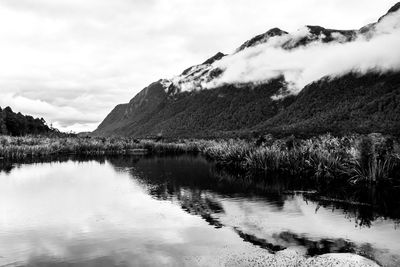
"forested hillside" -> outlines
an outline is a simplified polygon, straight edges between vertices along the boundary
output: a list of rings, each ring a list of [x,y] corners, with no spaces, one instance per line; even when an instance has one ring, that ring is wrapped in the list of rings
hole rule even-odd
[[[45,134],[56,131],[48,126],[43,118],[34,118],[31,116],[13,112],[11,108],[7,107],[3,109],[0,106],[0,135],[4,135],[21,136],[31,134]]]
[[[393,72],[384,74],[371,73],[364,75],[352,73],[333,79],[326,78],[305,87],[299,95],[295,97],[295,101],[286,109],[282,111],[274,117],[255,127],[254,130],[261,131],[266,131],[283,134],[298,134],[311,135],[329,132],[339,134],[343,134],[355,132],[360,133],[365,133],[378,132],[397,135],[400,134],[400,72]]]

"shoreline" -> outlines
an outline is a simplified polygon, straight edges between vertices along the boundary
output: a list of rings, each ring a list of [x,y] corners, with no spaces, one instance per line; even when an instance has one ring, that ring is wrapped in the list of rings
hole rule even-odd
[[[20,160],[38,158],[59,155],[83,155],[88,156],[111,155],[165,155],[189,153],[194,154],[199,154],[214,162],[219,166],[233,172],[245,172],[283,175],[293,177],[311,179],[317,182],[328,181],[343,181],[350,184],[369,183],[375,184],[379,183],[396,182],[400,181],[400,144],[395,138],[379,134],[361,135],[351,135],[343,137],[337,137],[327,134],[307,139],[299,139],[292,137],[281,139],[277,139],[267,135],[254,140],[229,139],[225,140],[181,140],[177,142],[172,142],[149,140],[139,140],[132,138],[69,137],[26,136],[22,137],[0,136],[0,160]]]

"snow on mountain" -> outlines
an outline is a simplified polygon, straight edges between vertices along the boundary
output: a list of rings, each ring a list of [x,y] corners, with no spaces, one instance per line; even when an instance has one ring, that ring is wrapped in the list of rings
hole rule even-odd
[[[400,64],[400,56],[395,60],[399,50],[396,45],[400,45],[400,34],[398,30],[400,22],[400,16],[399,5],[395,5],[377,22],[357,30],[340,30],[328,29],[318,26],[305,26],[294,32],[289,33],[278,28],[274,28],[243,43],[234,53],[227,55],[219,53],[205,62],[188,68],[181,74],[169,79],[172,83],[174,88],[169,93],[210,89],[229,84],[233,84],[238,87],[256,85],[283,76],[292,94],[296,94],[307,84],[327,76],[333,77],[354,71],[364,72],[369,71],[386,71],[398,68]]]

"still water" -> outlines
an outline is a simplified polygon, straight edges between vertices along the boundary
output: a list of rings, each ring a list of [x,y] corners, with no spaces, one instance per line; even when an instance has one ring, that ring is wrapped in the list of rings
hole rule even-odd
[[[258,184],[254,180],[225,173],[200,157],[180,156],[155,158],[115,158],[83,160],[69,159],[43,163],[8,165],[0,168],[0,266],[213,266],[294,265],[326,253],[351,253],[361,255],[385,266],[400,266],[400,237],[398,203],[380,204],[373,193],[373,198],[349,201],[327,195],[321,196],[298,185],[292,185],[283,179],[264,179]],[[390,205],[398,209],[396,213]]]

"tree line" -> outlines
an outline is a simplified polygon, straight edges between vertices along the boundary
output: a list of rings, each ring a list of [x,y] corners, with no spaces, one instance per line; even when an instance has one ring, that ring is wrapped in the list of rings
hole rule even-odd
[[[9,107],[2,109],[0,106],[0,135],[22,136],[27,135],[33,134],[33,135],[54,133],[59,131],[47,125],[46,121],[42,118],[35,118],[31,116],[21,114],[20,112],[16,113]]]

